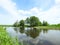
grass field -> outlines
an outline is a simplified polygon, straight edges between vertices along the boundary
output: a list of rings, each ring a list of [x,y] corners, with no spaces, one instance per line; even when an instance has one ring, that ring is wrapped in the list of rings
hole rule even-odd
[[[33,28],[44,29],[60,29],[60,26],[38,26],[36,27]]]

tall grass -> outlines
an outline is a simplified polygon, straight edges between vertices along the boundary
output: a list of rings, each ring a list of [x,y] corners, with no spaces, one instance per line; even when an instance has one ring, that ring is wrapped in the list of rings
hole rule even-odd
[[[0,45],[19,45],[18,40],[15,38],[11,38],[8,34],[5,29],[2,28],[4,27],[0,27]]]

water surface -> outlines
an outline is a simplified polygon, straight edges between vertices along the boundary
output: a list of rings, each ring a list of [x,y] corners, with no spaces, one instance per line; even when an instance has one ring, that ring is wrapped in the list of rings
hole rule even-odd
[[[20,43],[21,41],[22,45],[60,45],[60,30],[53,30],[41,29],[37,29],[33,28],[35,29],[29,28],[23,28],[11,27],[7,27],[7,29],[6,27],[7,31],[11,37],[16,37],[17,36]]]

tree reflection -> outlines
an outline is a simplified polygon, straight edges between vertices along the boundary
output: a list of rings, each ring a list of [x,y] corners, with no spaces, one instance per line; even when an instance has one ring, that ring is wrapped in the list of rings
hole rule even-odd
[[[18,28],[16,27],[14,27],[14,29],[17,33],[18,32]]]
[[[17,32],[24,33],[24,27],[14,27],[14,30]]]
[[[32,38],[36,38],[38,35],[39,37],[39,35],[41,31],[42,30],[39,30],[35,28],[34,28],[30,30],[27,30],[26,35],[32,37]]]
[[[48,29],[43,29],[43,33],[48,33]]]
[[[24,28],[26,27],[20,27],[19,30],[20,33],[24,33]]]

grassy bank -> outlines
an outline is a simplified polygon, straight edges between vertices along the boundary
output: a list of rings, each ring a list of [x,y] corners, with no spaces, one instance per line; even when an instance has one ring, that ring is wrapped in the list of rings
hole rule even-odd
[[[60,31],[60,26],[38,26],[33,28],[44,29],[59,29]]]
[[[16,38],[11,38],[3,27],[0,26],[0,45],[18,45],[18,42]]]
[[[1,26],[4,27],[13,27],[13,25],[0,25],[1,28]]]

